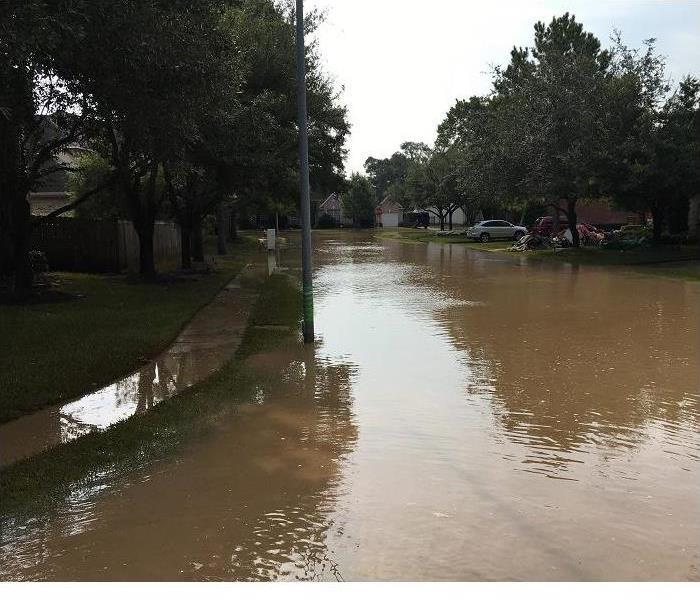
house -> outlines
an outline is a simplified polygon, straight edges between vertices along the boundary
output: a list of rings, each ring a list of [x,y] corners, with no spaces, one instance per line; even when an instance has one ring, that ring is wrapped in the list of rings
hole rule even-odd
[[[31,208],[31,214],[37,216],[44,216],[70,203],[70,196],[67,171],[56,171],[42,178],[37,188],[29,193],[27,199]],[[46,168],[51,168],[59,166],[72,166],[80,156],[89,151],[79,146],[75,145],[66,148],[47,164]],[[65,216],[71,216],[70,212]]]
[[[395,202],[388,193],[375,209],[376,221],[378,226],[387,227],[397,227],[406,220],[406,211],[400,204]],[[452,215],[452,227],[468,225],[465,213],[461,208],[457,208]],[[436,214],[437,210],[433,207],[429,206],[421,209],[429,213],[430,224],[440,226],[440,221]],[[445,218],[445,224],[449,224],[449,218]]]
[[[68,170],[73,167],[81,156],[92,151],[81,145],[77,139],[65,144],[61,144],[58,152],[47,160],[40,166],[45,175],[36,182],[35,188],[30,191],[27,197],[32,215],[39,216],[44,216],[70,203]],[[38,136],[40,144],[45,145],[54,143],[61,137],[67,137],[68,130],[77,115],[55,113],[49,115],[37,116],[37,131],[31,135]],[[70,212],[64,216],[71,216]]]
[[[399,223],[403,222],[404,208],[392,199],[390,195],[386,195],[382,201],[378,205],[375,210],[375,217],[377,226],[384,227],[398,227]]]
[[[327,197],[318,207],[316,223],[320,223],[325,214],[326,219],[332,219],[337,225],[344,226],[352,226],[353,222],[344,212],[342,199],[338,194],[334,192]]]
[[[452,223],[453,227],[463,227],[467,225],[472,225],[469,223],[467,223],[467,218],[462,208],[457,208],[452,215]],[[425,211],[428,211],[430,215],[430,224],[438,226],[440,225],[440,221],[438,217],[431,211],[436,210],[432,207],[427,207]],[[447,226],[451,220],[447,216],[445,220],[445,225]]]
[[[594,226],[609,229],[623,225],[630,224],[642,224],[643,219],[639,214],[628,211],[616,209],[604,200],[596,200],[579,201],[576,205],[576,209],[577,221],[581,223],[587,223]],[[562,209],[566,210],[566,202],[561,200],[560,205]]]

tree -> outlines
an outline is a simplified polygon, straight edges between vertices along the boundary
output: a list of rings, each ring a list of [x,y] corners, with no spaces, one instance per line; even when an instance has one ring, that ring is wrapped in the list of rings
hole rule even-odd
[[[370,156],[365,161],[364,166],[375,192],[375,196],[378,202],[384,199],[391,188],[393,191],[392,196],[398,195],[402,195],[402,186],[404,185],[407,174],[408,166],[408,160],[405,154],[401,152],[395,152],[390,158],[378,159]]]
[[[237,211],[246,208],[258,213],[291,214],[297,207],[297,157],[295,52],[293,15],[275,2],[267,0],[241,2],[225,10],[222,19],[222,29],[238,52],[239,84],[234,98],[215,109],[201,113],[193,136],[184,140],[181,152],[173,158],[166,171],[175,175],[171,179],[171,203],[183,236],[183,248],[188,246],[191,233],[200,231],[202,219],[226,198],[233,212],[233,221]],[[320,60],[312,46],[307,51],[307,76],[310,140],[310,178],[314,189],[324,191],[337,188],[343,179],[344,141],[349,129],[346,119],[346,111],[320,67]],[[312,29],[317,23],[315,13],[307,18],[307,28]],[[177,171],[187,173],[184,177],[177,177]],[[183,264],[189,264],[183,253]]]
[[[370,226],[374,221],[374,210],[376,206],[374,189],[369,178],[356,173],[352,173],[348,185],[347,190],[343,198],[343,207],[344,211],[353,221],[353,226],[365,227]]]
[[[93,152],[88,152],[78,158],[75,163],[75,170],[69,174],[68,187],[72,198],[81,198],[91,190],[99,189],[88,202],[78,205],[74,213],[81,218],[106,219],[126,219],[125,208],[123,198],[119,197],[116,186],[111,185],[112,171],[108,160],[101,155]]]
[[[515,187],[519,178],[513,176],[515,162],[505,146],[504,136],[500,135],[496,125],[498,116],[491,99],[483,97],[472,97],[468,101],[460,100],[449,110],[446,117],[439,126],[435,151],[449,155],[457,199],[468,221],[472,221],[479,212],[486,213],[494,211],[500,199],[507,198],[523,193]]]
[[[700,85],[696,79],[688,77],[668,96],[671,87],[666,78],[664,58],[655,53],[654,39],[646,40],[644,52],[626,47],[617,33],[613,50],[612,68],[615,76],[610,82],[609,105],[609,136],[606,179],[607,190],[617,204],[624,208],[643,214],[651,212],[653,219],[653,236],[656,241],[660,240],[665,220],[677,215],[671,222],[685,221],[688,199],[700,189],[700,151],[698,137],[694,130],[698,107]]]
[[[132,0],[121,0],[108,4],[88,3],[83,16],[90,26],[72,41],[72,47],[80,48],[63,67],[63,71],[70,74],[73,92],[88,99],[97,121],[96,133],[100,147],[109,157],[119,190],[138,235],[140,244],[139,268],[142,276],[151,277],[155,274],[153,247],[154,223],[166,196],[163,182],[163,165],[181,155],[185,141],[198,137],[202,115],[215,114],[218,107],[234,99],[237,85],[237,54],[230,38],[225,35],[221,25],[220,3],[213,0],[192,4],[184,1],[143,3]]]
[[[528,192],[542,195],[558,207],[559,201],[564,200],[574,246],[579,246],[576,209],[577,199],[595,196],[599,191],[605,135],[606,86],[611,55],[601,48],[600,42],[568,13],[546,25],[541,22],[536,23],[534,45],[531,50],[513,49],[510,67],[497,73],[494,90],[504,99],[499,128],[507,133],[518,132],[524,142],[519,144],[518,163],[529,161],[533,172],[527,179]]]
[[[436,216],[440,223],[440,229],[444,230],[446,221],[452,230],[452,217],[454,213],[464,202],[458,182],[458,167],[454,159],[456,155],[449,150],[440,152],[430,152],[429,156],[413,164],[406,186],[407,196],[412,206],[422,209]]]
[[[33,279],[29,256],[29,245],[32,228],[35,224],[31,219],[28,194],[39,187],[44,179],[60,171],[67,171],[71,168],[57,159],[61,152],[81,138],[90,115],[84,99],[71,93],[67,86],[69,77],[59,68],[72,51],[71,40],[86,27],[81,15],[86,3],[62,1],[50,2],[9,0],[0,4],[0,135],[0,275],[14,274],[14,291],[19,298],[29,294]],[[93,194],[90,190],[84,198],[77,198],[65,212]],[[41,220],[52,218],[62,211],[56,211]]]

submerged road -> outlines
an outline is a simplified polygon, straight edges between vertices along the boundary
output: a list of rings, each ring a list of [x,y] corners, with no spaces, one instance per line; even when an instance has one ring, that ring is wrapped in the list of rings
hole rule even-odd
[[[53,513],[25,521],[7,519],[0,523],[0,579],[155,580],[203,579],[446,580],[536,579],[697,580],[700,576],[700,284],[588,267],[540,264],[471,251],[458,244],[404,244],[361,234],[324,233],[316,238],[315,267],[317,343],[251,357],[248,367],[261,375],[255,399],[205,438],[194,441],[172,459],[144,466],[127,477],[90,488],[77,488]],[[294,268],[293,256],[282,254],[282,263]]]

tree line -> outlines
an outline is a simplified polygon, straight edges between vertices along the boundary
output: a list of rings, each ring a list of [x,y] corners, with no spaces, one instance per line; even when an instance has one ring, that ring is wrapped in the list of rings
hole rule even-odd
[[[169,216],[181,226],[183,267],[201,252],[201,228],[203,219],[225,203],[235,211],[250,208],[264,213],[295,205],[298,199],[294,8],[293,3],[270,0],[7,0],[0,7],[0,275],[13,274],[15,292],[25,295],[31,287],[30,242],[33,228],[70,210],[83,210],[94,216],[122,216],[132,220],[140,242],[139,270],[145,278],[156,273],[153,249],[155,219]],[[349,130],[346,113],[329,77],[322,70],[317,47],[312,43],[306,47],[311,184],[320,193],[337,188],[343,180],[344,142]],[[41,218],[31,217],[28,196],[56,171],[71,171],[73,195],[69,204]],[[76,145],[90,150],[74,165],[57,159],[61,154]],[[319,13],[309,14],[305,26],[310,34],[320,23]]]
[[[618,207],[653,217],[653,236],[658,242],[665,227],[679,231],[687,224],[688,200],[700,193],[700,80],[690,75],[673,86],[666,75],[665,58],[657,53],[654,39],[646,40],[641,49],[627,47],[617,31],[606,49],[598,39],[567,13],[546,24],[536,23],[532,46],[513,48],[508,65],[493,69],[491,93],[455,102],[439,126],[434,147],[408,142],[387,159],[368,158],[364,166],[379,201],[387,194],[406,208],[427,208],[439,219],[442,229],[459,207],[471,221],[477,214],[492,215],[506,210],[523,214],[530,207],[549,208],[569,221],[574,245],[578,246],[577,205],[589,199],[604,199]]]

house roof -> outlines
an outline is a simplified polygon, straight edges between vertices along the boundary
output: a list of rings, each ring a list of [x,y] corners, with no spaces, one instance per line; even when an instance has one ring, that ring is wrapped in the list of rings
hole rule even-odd
[[[320,204],[319,208],[325,210],[337,210],[342,208],[342,201],[338,195],[338,194],[334,192],[326,198],[324,202]]]
[[[387,194],[378,206],[384,213],[401,212],[403,211],[403,207],[398,203],[393,200],[389,194]]]
[[[56,210],[65,206],[71,202],[71,196],[66,192],[59,191],[57,192],[33,192],[28,195],[28,199],[30,206],[32,216],[45,216]]]

